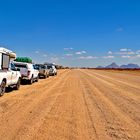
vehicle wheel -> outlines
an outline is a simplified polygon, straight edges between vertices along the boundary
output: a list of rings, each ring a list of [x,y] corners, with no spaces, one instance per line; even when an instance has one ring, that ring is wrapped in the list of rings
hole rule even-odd
[[[17,90],[20,88],[21,80],[22,79],[19,79],[15,87],[16,91]]]
[[[6,86],[6,82],[4,81],[2,81],[0,89],[0,96],[3,96],[5,92]]]
[[[39,80],[39,76],[37,76],[36,81],[37,83]]]
[[[29,84],[32,84],[34,80],[33,79],[33,75],[29,81]]]
[[[45,76],[44,74],[44,79],[48,78],[47,77],[47,73]]]

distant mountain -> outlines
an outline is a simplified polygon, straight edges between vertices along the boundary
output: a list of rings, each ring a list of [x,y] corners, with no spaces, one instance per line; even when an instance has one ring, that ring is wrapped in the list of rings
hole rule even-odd
[[[140,66],[136,64],[131,63],[126,65],[121,65],[120,68],[140,68]]]
[[[105,67],[106,68],[119,68],[119,67],[114,61],[113,63]]]
[[[96,67],[101,69],[104,68],[120,68],[125,69],[130,68],[128,69],[140,68],[140,66],[136,64],[130,63],[126,65],[124,65],[118,66],[114,61],[113,63],[105,67],[101,66]]]

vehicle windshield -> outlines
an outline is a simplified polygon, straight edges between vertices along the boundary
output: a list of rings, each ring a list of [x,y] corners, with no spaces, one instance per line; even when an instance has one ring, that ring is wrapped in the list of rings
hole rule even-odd
[[[51,66],[47,66],[48,69],[51,69],[53,67]]]
[[[39,70],[40,66],[39,68],[39,65],[35,65],[34,68],[38,70]]]
[[[47,68],[43,65],[35,65],[36,69],[39,69],[37,70],[41,69],[45,69]]]

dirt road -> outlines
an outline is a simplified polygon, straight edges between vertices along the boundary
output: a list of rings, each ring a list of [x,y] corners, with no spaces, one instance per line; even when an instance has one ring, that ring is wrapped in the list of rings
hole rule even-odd
[[[39,82],[32,85],[23,85],[19,91],[13,91],[4,95],[4,96],[0,98],[0,140],[140,140],[140,76],[132,73],[118,72],[101,71],[93,70],[61,70],[57,77],[51,77],[45,80],[40,80]]]

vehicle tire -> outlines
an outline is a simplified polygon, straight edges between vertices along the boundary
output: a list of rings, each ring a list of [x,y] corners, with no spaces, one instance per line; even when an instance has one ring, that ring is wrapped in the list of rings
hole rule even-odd
[[[0,89],[0,96],[3,96],[5,92],[6,88],[6,82],[4,81],[2,81]]]
[[[19,78],[17,83],[15,87],[16,90],[19,90],[21,82],[21,79]]]
[[[29,81],[29,84],[32,84],[34,80],[33,77],[33,75]]]
[[[36,81],[37,83],[39,80],[39,76],[37,76]]]
[[[44,74],[44,79],[48,78],[47,77],[47,73],[45,76]]]

